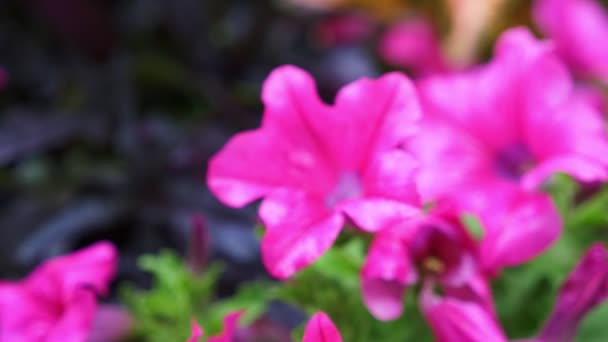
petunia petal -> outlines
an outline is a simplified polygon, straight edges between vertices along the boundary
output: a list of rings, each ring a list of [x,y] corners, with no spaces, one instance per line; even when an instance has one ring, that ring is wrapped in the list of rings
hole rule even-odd
[[[563,155],[551,158],[539,164],[525,174],[521,181],[522,186],[524,190],[533,191],[539,189],[542,184],[552,175],[558,173],[565,173],[570,175],[581,181],[590,182],[608,179],[608,168],[604,167],[598,163],[583,157],[575,155]]]
[[[559,213],[548,196],[543,194],[531,194],[515,190],[509,193],[505,192],[503,196],[505,196],[502,203],[496,202],[480,215],[482,221],[486,228],[486,232],[481,244],[481,259],[485,268],[492,273],[496,272],[505,266],[514,266],[527,261],[543,252],[559,237],[562,225]]]
[[[310,320],[306,325],[302,342],[342,342],[342,338],[338,330],[334,324],[331,320],[325,313],[321,312],[317,312]]]
[[[575,164],[585,163],[590,166],[582,167],[567,167],[563,164],[560,168],[583,181],[598,180],[605,178],[603,174],[608,167],[608,136],[601,114],[588,102],[579,96],[573,95],[567,102],[560,104],[558,108],[553,108],[550,114],[546,111],[530,111],[526,119],[526,139],[535,157],[540,158],[539,162],[550,161],[560,157],[580,159]],[[604,172],[591,170],[604,168]]]
[[[363,179],[364,196],[375,197],[373,196],[383,197],[396,200],[416,206],[420,206],[420,200],[415,181],[415,177],[418,170],[419,163],[412,155],[400,149],[395,149],[379,153],[371,160]]]
[[[340,90],[336,97],[334,109],[336,113],[329,119],[324,129],[325,139],[331,146],[330,151],[340,161],[340,165],[345,169],[364,170],[379,153],[395,148],[414,133],[417,129],[416,123],[421,115],[421,111],[416,90],[412,82],[404,75],[400,73],[392,72],[378,79],[362,79],[347,85]]]
[[[388,199],[371,197],[367,198],[344,201],[339,204],[337,208],[346,214],[355,224],[355,225],[363,230],[371,232],[376,232],[394,223],[420,215],[421,211],[420,207],[410,205],[399,201]]]
[[[46,307],[40,305],[38,301],[28,293],[27,288],[21,284],[5,283],[0,282],[0,341],[38,341],[44,339],[53,326],[54,318],[52,314],[46,311]]]
[[[535,22],[545,34],[549,36],[554,42],[560,55],[577,74],[586,77],[594,77],[604,80],[608,80],[608,41],[606,37],[608,30],[608,13],[597,0],[576,0],[572,1],[556,0],[535,0],[533,10],[533,15]]]
[[[446,297],[442,298],[433,294],[431,289],[426,285],[422,292],[420,302],[423,314],[429,323],[438,342],[452,342],[456,341],[461,342],[509,342],[493,315],[482,306],[475,302],[465,301],[450,297]]]
[[[26,282],[29,289],[39,294],[44,294],[49,298],[60,296],[67,301],[71,297],[72,293],[84,287],[88,288],[100,294],[106,294],[109,286],[116,273],[118,258],[118,253],[116,248],[109,242],[99,242],[86,248],[64,256],[56,258],[46,262],[36,269],[28,278]],[[56,283],[58,293],[49,293],[51,281]]]
[[[588,250],[574,270],[569,275],[559,292],[554,310],[544,327],[540,335],[542,341],[567,341],[574,340],[578,326],[585,316],[598,305],[608,299],[608,252],[602,243],[596,243]]]
[[[489,173],[487,152],[477,139],[473,138],[467,133],[440,120],[427,118],[422,121],[420,133],[407,144],[421,164],[416,176],[416,180],[422,199],[426,202],[434,201],[446,195],[459,192],[458,189],[468,182],[475,181]]]
[[[86,341],[91,331],[97,305],[95,294],[88,290],[84,289],[80,289],[74,295],[71,301],[67,303],[61,316],[60,320],[56,322],[46,336],[45,342],[79,342]]]
[[[380,320],[392,320],[398,318],[403,310],[403,296],[406,287],[416,282],[418,277],[408,251],[407,246],[399,234],[388,229],[377,234],[368,253],[361,275],[361,282],[363,302],[374,317]]]
[[[235,207],[241,207],[260,197],[267,195],[270,191],[283,188],[302,189],[312,192],[324,193],[330,190],[336,177],[332,168],[335,164],[319,131],[324,121],[331,117],[330,108],[319,100],[314,81],[310,75],[301,69],[291,66],[283,66],[274,70],[264,83],[262,93],[265,110],[261,129],[238,134],[226,144],[222,150],[210,160],[207,177],[209,187],[214,194],[226,204]]]
[[[261,243],[262,257],[264,264],[272,276],[281,279],[286,278],[318,259],[333,243],[341,230],[345,220],[342,215],[330,212],[324,205],[307,194],[288,191],[275,192],[264,200],[260,208],[260,216],[265,224],[267,229]]]

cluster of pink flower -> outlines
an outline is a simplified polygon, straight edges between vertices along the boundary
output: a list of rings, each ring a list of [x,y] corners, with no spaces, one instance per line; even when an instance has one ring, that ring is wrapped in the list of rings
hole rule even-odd
[[[551,199],[539,189],[550,176],[560,171],[582,182],[605,181],[608,177],[608,136],[598,107],[578,90],[567,67],[577,74],[608,80],[608,44],[602,44],[608,31],[608,15],[591,0],[538,0],[534,13],[540,26],[554,41],[539,41],[524,27],[505,31],[498,41],[492,61],[467,71],[444,72],[447,67],[436,57],[431,43],[426,51],[429,55],[415,61],[433,63],[416,84],[400,73],[390,73],[378,79],[363,79],[341,88],[332,106],[321,102],[311,75],[291,65],[275,69],[264,84],[262,98],[266,109],[261,128],[236,135],[209,163],[208,186],[228,206],[241,207],[262,198],[259,215],[267,230],[261,242],[263,262],[271,274],[280,279],[288,278],[315,261],[331,247],[346,224],[375,235],[360,276],[364,303],[377,320],[391,320],[401,316],[404,290],[417,283],[422,287],[419,300],[422,311],[440,342],[508,341],[498,322],[489,283],[506,267],[522,264],[539,255],[560,237],[561,219]],[[116,270],[117,252],[111,244],[100,243],[79,252],[44,263],[22,282],[0,282],[0,341],[58,341],[81,342],[89,338],[97,310],[96,296],[105,292]],[[582,317],[608,297],[608,251],[599,243],[591,247],[563,285],[554,310],[536,341],[566,341],[572,338]],[[306,326],[304,341],[342,341],[339,332],[324,313],[317,313]],[[476,239],[458,219],[464,213],[475,213],[484,227],[483,237]],[[224,333],[207,341],[231,341],[241,312],[226,316]],[[197,341],[203,331],[194,322],[192,341]],[[424,33],[425,25],[417,23],[415,28]]]
[[[267,230],[261,242],[262,258],[269,272],[279,279],[288,278],[320,257],[333,244],[346,223],[375,236],[361,273],[361,285],[364,302],[376,319],[391,320],[401,316],[403,290],[416,283],[421,284],[420,307],[440,341],[508,341],[498,324],[489,283],[505,267],[522,264],[543,252],[559,237],[562,223],[557,209],[541,187],[553,173],[565,173],[582,182],[605,181],[608,176],[608,140],[602,116],[595,106],[576,90],[568,69],[560,57],[559,43],[537,40],[526,28],[515,28],[504,32],[497,42],[492,61],[467,71],[429,75],[414,84],[401,73],[390,73],[376,80],[362,79],[340,89],[333,106],[321,102],[311,75],[291,65],[275,69],[263,85],[264,118],[260,129],[236,135],[209,163],[208,187],[226,204],[238,208],[262,198],[259,215]],[[593,246],[562,288],[556,308],[537,341],[557,341],[572,337],[582,316],[608,296],[608,255],[603,245]],[[475,213],[484,228],[482,239],[476,240],[458,219],[464,213]],[[547,10],[540,6],[539,16]]]

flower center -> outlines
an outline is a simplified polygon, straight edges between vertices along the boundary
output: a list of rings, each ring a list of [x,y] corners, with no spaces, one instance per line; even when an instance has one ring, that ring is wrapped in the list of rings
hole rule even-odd
[[[533,156],[525,144],[521,143],[516,143],[498,151],[495,160],[495,168],[497,173],[502,177],[508,180],[517,181],[529,170],[534,166],[535,161]]]
[[[443,273],[446,269],[446,266],[442,260],[435,256],[430,256],[426,258],[425,258],[422,263],[420,268],[423,272],[423,274],[432,275],[439,275]]]
[[[326,198],[326,206],[331,209],[338,203],[341,201],[348,199],[356,198],[360,196],[362,192],[362,187],[360,178],[358,174],[354,172],[343,172],[339,177],[334,189],[330,192]]]

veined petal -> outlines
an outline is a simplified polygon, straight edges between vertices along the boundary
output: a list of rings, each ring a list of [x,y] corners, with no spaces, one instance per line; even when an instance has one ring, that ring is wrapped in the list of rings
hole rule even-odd
[[[514,266],[527,261],[543,252],[559,237],[562,225],[559,213],[548,196],[543,194],[532,194],[514,190],[511,194],[505,193],[504,196],[508,196],[504,203],[497,203],[479,215],[486,228],[486,233],[481,243],[481,259],[484,267],[492,273],[499,270],[505,266]]]
[[[366,306],[373,316],[380,320],[392,320],[398,318],[403,310],[403,296],[406,287],[416,282],[418,277],[405,242],[389,229],[377,234],[371,246],[362,270],[361,281],[363,301]]]
[[[331,320],[325,313],[321,312],[317,312],[310,320],[306,325],[304,334],[302,342],[342,342],[342,338],[338,330],[334,324]]]
[[[286,278],[315,261],[331,246],[339,234],[344,223],[344,219],[342,215],[330,212],[325,206],[316,199],[307,194],[287,191],[275,192],[264,200],[260,208],[260,216],[265,224],[267,229],[261,243],[262,257],[265,266],[272,275],[280,279]]]

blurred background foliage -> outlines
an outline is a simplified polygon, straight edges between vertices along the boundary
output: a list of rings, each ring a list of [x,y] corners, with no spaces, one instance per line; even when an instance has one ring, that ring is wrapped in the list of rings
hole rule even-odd
[[[223,315],[235,309],[247,308],[246,322],[255,322],[248,333],[269,336],[281,342],[315,310],[326,310],[341,330],[346,341],[427,341],[431,337],[418,311],[415,289],[407,293],[405,316],[393,323],[374,321],[363,307],[359,293],[358,275],[368,237],[342,236],[340,245],[295,278],[281,286],[269,280],[261,264],[255,231],[255,207],[235,212],[220,205],[205,188],[205,163],[234,132],[258,126],[262,109],[259,99],[260,85],[271,68],[290,62],[312,71],[323,97],[330,100],[338,87],[361,76],[376,76],[391,68],[378,58],[376,47],[383,31],[395,22],[421,16],[431,21],[442,38],[444,51],[455,65],[465,65],[489,59],[494,39],[507,27],[530,23],[530,0],[255,0],[5,0],[0,2],[0,67],[8,76],[0,94],[0,220],[4,235],[0,242],[0,277],[18,278],[47,257],[61,254],[103,238],[118,245],[121,255],[119,274],[110,302],[123,300],[136,319],[133,340],[158,341],[184,340],[189,330],[190,317],[195,317],[210,335],[220,330]],[[564,216],[566,225],[561,242],[532,263],[506,271],[494,287],[499,315],[511,338],[532,337],[551,309],[554,294],[573,264],[592,241],[608,239],[608,190],[597,185],[579,186],[566,177],[556,177],[548,187]],[[202,272],[194,272],[186,251],[192,250],[192,215],[203,215],[209,240],[205,253],[211,260]],[[355,14],[364,18],[362,31],[343,40],[327,32],[338,17]],[[608,317],[608,309],[602,308],[587,318],[580,333],[581,341],[599,341],[597,332]]]

